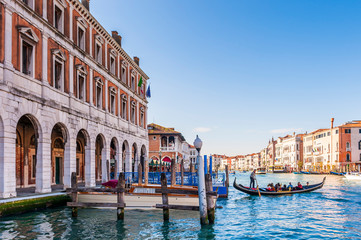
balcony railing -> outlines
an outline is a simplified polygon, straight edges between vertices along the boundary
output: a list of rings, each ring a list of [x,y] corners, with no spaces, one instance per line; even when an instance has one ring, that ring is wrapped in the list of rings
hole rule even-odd
[[[175,151],[175,147],[173,146],[171,147],[161,147],[160,150],[165,152],[168,151]]]

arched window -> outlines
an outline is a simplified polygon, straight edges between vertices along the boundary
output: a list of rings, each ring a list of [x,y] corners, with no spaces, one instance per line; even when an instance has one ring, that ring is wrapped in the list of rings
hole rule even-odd
[[[350,161],[350,154],[348,152],[346,156],[346,161]]]

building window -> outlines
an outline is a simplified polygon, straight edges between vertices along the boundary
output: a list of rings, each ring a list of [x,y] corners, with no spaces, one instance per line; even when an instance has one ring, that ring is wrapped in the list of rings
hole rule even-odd
[[[156,140],[156,136],[153,136],[153,140]]]
[[[116,96],[116,89],[114,87],[110,87],[109,89],[110,95],[110,112],[111,114],[115,114]]]
[[[64,16],[65,8],[67,7],[66,3],[62,0],[57,0],[55,1],[54,2],[54,15],[53,13],[54,19],[53,18],[54,23],[54,27],[61,32],[64,33]]]
[[[53,87],[59,90],[64,91],[64,68],[65,64],[66,56],[61,50],[57,49],[52,51],[53,55]]]
[[[115,61],[116,57],[116,52],[112,49],[110,49],[110,60],[109,69],[112,74],[115,75],[115,71],[116,59]]]
[[[361,139],[359,142],[359,150],[361,150]]]
[[[124,94],[122,94],[122,107],[121,111],[122,109],[121,117],[124,119],[128,118],[127,117],[127,96]]]
[[[336,130],[336,134],[338,134],[338,130]]]
[[[346,161],[350,161],[350,154],[348,152],[346,156]]]
[[[361,160],[361,153],[360,155],[360,162]]]
[[[98,63],[102,64],[102,45],[104,44],[104,40],[98,35],[96,35],[95,38],[95,59]]]
[[[20,38],[21,42],[20,51],[20,63],[21,61],[20,67],[21,67],[20,71],[23,73],[32,77],[34,76],[35,66],[35,46],[39,39],[35,33],[31,28],[27,27],[19,27]]]
[[[345,129],[345,133],[348,134],[352,133],[351,132],[351,129]]]
[[[121,72],[121,79],[123,83],[124,83],[128,82],[126,80],[126,70],[127,68],[125,64],[126,64],[124,60],[122,65]]]
[[[85,30],[82,28],[78,26],[78,47],[85,51]]]
[[[87,22],[82,18],[80,17],[78,17],[76,18],[77,22],[77,44],[79,48],[85,51],[85,47],[86,43],[85,44],[86,34],[86,30],[88,26]]]
[[[86,100],[86,92],[85,90],[86,86],[86,82],[87,72],[84,66],[82,65],[78,65],[76,66],[77,72],[77,98],[81,100]]]
[[[23,41],[22,44],[22,73],[27,74],[25,75],[33,76],[33,72],[34,68],[33,65],[34,61],[34,57],[33,53],[34,49],[33,45],[32,45],[25,41]]]
[[[102,82],[101,78],[97,77],[96,80],[96,107],[98,108],[102,108],[103,89],[103,80]]]
[[[34,9],[34,0],[22,0],[22,2],[32,9]]]
[[[135,78],[133,74],[131,77],[131,88],[134,92],[135,90]]]
[[[348,142],[346,142],[346,151],[349,151],[350,145],[350,143]]]
[[[136,105],[135,101],[132,101],[131,104],[131,122],[135,124],[135,117]]]
[[[361,129],[359,129],[359,133],[361,133]]]

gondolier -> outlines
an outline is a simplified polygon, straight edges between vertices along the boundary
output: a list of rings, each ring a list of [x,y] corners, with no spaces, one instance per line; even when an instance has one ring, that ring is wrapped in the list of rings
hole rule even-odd
[[[254,169],[251,174],[250,177],[250,188],[255,188],[255,184],[256,174],[256,169]]]

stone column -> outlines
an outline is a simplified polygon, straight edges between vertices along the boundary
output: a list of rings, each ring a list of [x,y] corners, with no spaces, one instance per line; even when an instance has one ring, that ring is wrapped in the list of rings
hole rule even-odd
[[[71,97],[74,96],[74,57],[72,53],[69,53],[69,94]]]
[[[89,89],[90,87],[89,91],[90,101],[90,106],[94,106],[93,101],[93,81],[94,83],[93,78],[93,69],[90,68],[89,71]]]
[[[103,147],[101,155],[103,156],[101,158],[102,162],[101,161],[102,170],[101,168],[102,174],[102,182],[107,182],[109,180],[108,177],[107,164],[107,160],[108,160],[110,164],[110,144],[111,143],[107,144]]]
[[[73,40],[73,8],[70,4],[69,9],[69,37],[72,42]],[[45,2],[48,2],[46,1],[42,0]]]
[[[132,170],[131,153],[130,151],[126,151],[125,164],[125,172],[131,172]]]
[[[108,81],[106,78],[105,83],[105,104],[107,114],[109,111],[108,105],[109,103],[108,95],[109,95],[108,85]]]
[[[8,4],[6,5],[5,6],[5,15],[4,19],[5,21],[4,42],[4,65],[3,80],[1,80],[5,83],[8,82],[12,82],[13,76],[12,70],[13,71],[14,70],[12,62],[12,19],[13,9],[10,9]]]
[[[71,186],[71,176],[72,172],[76,172],[76,139],[72,139],[70,136],[65,146],[64,153],[64,177],[63,181],[64,185],[64,188],[70,188]]]
[[[92,141],[88,141],[86,146],[85,149],[85,186],[88,187],[93,187],[96,185],[95,174],[95,143],[94,141],[94,146],[92,145],[93,143]]]
[[[43,7],[42,5],[43,11],[43,17],[46,21],[47,19],[47,1],[43,1]]]
[[[36,175],[36,192],[39,193],[44,193],[51,192],[51,176],[52,172],[51,167],[51,139],[50,137],[51,133],[43,133],[43,137],[40,136],[38,140],[37,154]]]
[[[42,97],[44,98],[48,96],[47,91],[49,85],[48,80],[48,58],[48,37],[43,31],[42,38]]]
[[[93,56],[93,50],[92,52],[93,46],[93,37],[92,33],[93,27],[89,25],[89,29],[88,27],[89,31],[89,50],[90,56]]]
[[[16,150],[15,146],[16,138],[16,129],[7,126],[3,129],[4,131],[4,135],[0,137],[0,198],[4,198],[15,197],[17,193],[16,192]]]

